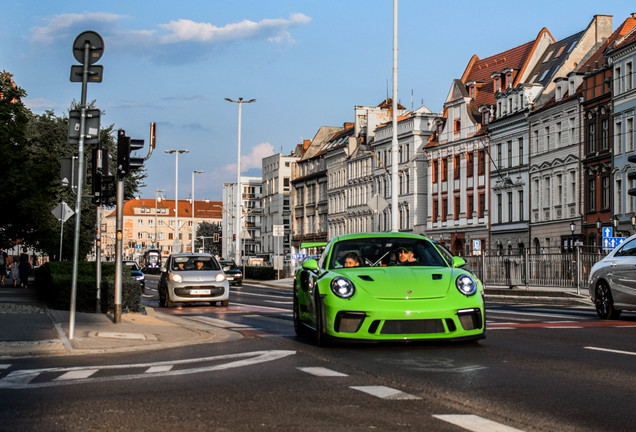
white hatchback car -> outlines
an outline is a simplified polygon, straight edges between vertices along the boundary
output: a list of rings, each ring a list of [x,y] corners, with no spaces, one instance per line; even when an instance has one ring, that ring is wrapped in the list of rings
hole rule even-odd
[[[166,266],[161,268],[161,274],[158,286],[160,307],[172,307],[177,302],[209,302],[214,305],[218,302],[223,306],[228,306],[230,286],[219,263],[213,255],[198,253],[171,254],[166,261]]]
[[[603,319],[617,319],[623,310],[636,310],[636,235],[632,235],[591,268],[589,282],[589,290],[591,298],[595,305],[598,316]]]

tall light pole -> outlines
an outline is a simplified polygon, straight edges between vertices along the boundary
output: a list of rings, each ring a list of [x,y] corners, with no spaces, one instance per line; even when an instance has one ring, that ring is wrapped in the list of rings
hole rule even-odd
[[[399,164],[398,153],[399,149],[397,132],[398,86],[398,0],[393,0],[393,49],[392,88],[392,125],[391,164],[392,164],[391,175],[391,231],[398,232],[398,195],[399,191],[398,178],[398,162]]]
[[[187,153],[190,151],[186,149],[180,149],[178,150],[174,149],[170,149],[163,152],[170,154],[175,153],[175,209],[174,248],[173,252],[177,253],[180,252],[180,244],[178,238],[178,157],[180,153]]]
[[[203,173],[205,171],[197,170],[193,170],[192,173],[192,192],[191,196],[192,202],[192,235],[191,252],[194,253],[195,251],[195,238],[196,234],[195,227],[195,209],[194,186],[194,178],[195,174]]]
[[[252,103],[256,101],[256,99],[251,99],[246,101],[245,102],[241,96],[238,100],[233,100],[229,98],[225,98],[226,101],[238,104],[238,136],[237,169],[237,187],[235,207],[235,223],[236,221],[235,230],[235,261],[237,265],[240,265],[241,254],[240,253],[240,222],[241,184],[241,133],[242,111],[242,103]]]
[[[162,198],[161,192],[162,193],[166,191],[165,190],[157,188],[156,190],[155,203],[155,224],[154,243],[156,248],[159,249],[159,244],[157,236],[158,235],[157,231],[158,215],[158,202],[161,202]]]

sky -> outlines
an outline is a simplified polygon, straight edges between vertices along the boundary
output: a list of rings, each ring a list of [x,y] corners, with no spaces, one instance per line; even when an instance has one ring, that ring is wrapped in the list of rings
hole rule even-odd
[[[157,149],[145,164],[148,176],[139,196],[153,199],[160,188],[167,199],[175,199],[175,155],[163,152],[168,149],[189,149],[178,158],[178,199],[191,197],[193,170],[205,171],[195,176],[195,199],[221,200],[223,183],[237,181],[238,104],[223,99],[257,99],[242,108],[241,175],[260,176],[262,158],[277,153],[290,154],[303,139],[311,139],[321,126],[339,126],[354,120],[354,106],[376,106],[391,94],[393,58],[393,0],[110,0],[106,2],[32,0],[5,2],[0,33],[0,69],[13,73],[15,82],[29,94],[23,102],[37,115],[51,109],[57,116],[67,116],[72,101],[81,101],[81,84],[69,81],[71,66],[78,64],[71,49],[77,36],[88,29],[97,32],[104,41],[104,52],[98,63],[104,67],[102,83],[88,83],[87,100],[103,111],[100,124],[124,130],[129,137],[145,140],[147,150],[150,122],[157,123]],[[434,112],[440,112],[453,80],[461,77],[472,55],[485,58],[535,39],[544,26],[557,41],[585,29],[595,15],[613,15],[614,29],[636,10],[633,0],[559,2],[536,0],[532,2],[476,3],[472,1],[436,2],[420,0],[401,0],[398,5],[398,100],[408,108],[425,105]]]

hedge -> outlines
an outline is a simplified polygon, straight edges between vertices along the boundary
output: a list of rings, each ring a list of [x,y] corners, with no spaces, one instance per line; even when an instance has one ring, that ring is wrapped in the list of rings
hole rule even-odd
[[[70,303],[72,280],[72,261],[64,261],[62,262],[48,262],[38,268],[35,272],[35,284],[39,294],[50,308],[58,310],[70,310]],[[76,298],[76,312],[98,312],[96,301],[96,262],[78,262],[78,268]],[[122,286],[122,312],[145,313],[145,309],[141,304],[141,284],[131,276],[128,271],[123,271]],[[115,269],[115,262],[102,263],[101,280],[100,312],[114,311]]]

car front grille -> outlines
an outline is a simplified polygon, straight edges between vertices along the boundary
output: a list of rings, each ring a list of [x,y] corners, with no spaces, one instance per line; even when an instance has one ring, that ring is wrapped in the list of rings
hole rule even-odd
[[[222,295],[225,293],[224,287],[210,286],[191,286],[187,287],[180,287],[174,289],[174,295],[185,298],[211,297],[214,297]],[[203,294],[191,295],[189,291],[193,289],[199,290],[204,289],[208,289],[212,290],[210,294]]]
[[[402,334],[420,334],[443,333],[445,332],[445,328],[441,319],[426,319],[422,320],[386,320],[381,330],[381,334],[387,334],[391,335]]]

